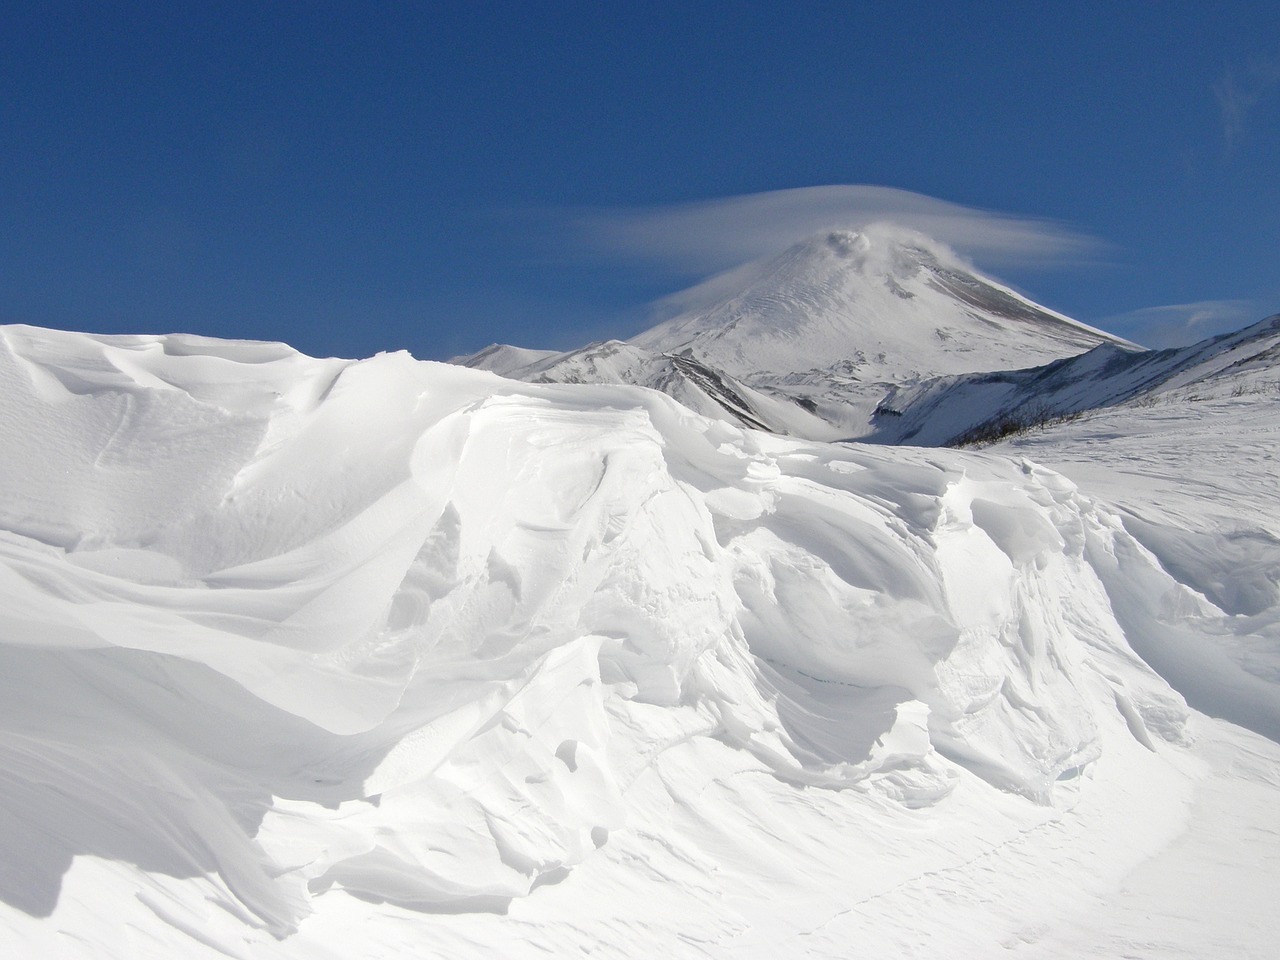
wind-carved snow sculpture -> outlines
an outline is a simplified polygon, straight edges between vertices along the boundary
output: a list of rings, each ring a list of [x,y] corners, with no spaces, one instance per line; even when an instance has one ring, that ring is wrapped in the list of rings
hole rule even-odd
[[[688,750],[737,755],[740,769],[772,776],[794,790],[851,790],[903,808],[940,805],[965,777],[1049,806],[1057,782],[1089,767],[1113,734],[1154,746],[1181,739],[1185,705],[1130,649],[1110,601],[1124,575],[1093,560],[1110,556],[1177,587],[1114,520],[1050,471],[986,455],[794,442],[701,417],[659,393],[631,387],[524,384],[393,353],[361,362],[310,360],[282,346],[175,337],[95,337],[11,327],[0,338],[1,441],[10,461],[0,481],[0,665],[5,743],[0,805],[53,839],[37,847],[7,838],[2,901],[35,917],[55,910],[61,875],[83,854],[136,865],[139,898],[179,927],[185,902],[168,881],[183,880],[248,924],[284,937],[332,890],[420,910],[499,910],[595,856],[659,794],[686,806]],[[1158,614],[1128,606],[1131,629]]]

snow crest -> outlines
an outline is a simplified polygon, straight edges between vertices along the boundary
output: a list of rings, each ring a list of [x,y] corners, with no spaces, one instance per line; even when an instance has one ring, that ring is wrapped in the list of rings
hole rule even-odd
[[[1097,762],[1113,730],[1148,747],[1184,738],[1185,704],[1128,646],[1126,630],[1154,636],[1167,607],[1125,599],[1136,577],[1173,597],[1181,589],[1117,520],[1052,471],[983,454],[806,443],[739,429],[642,388],[522,383],[392,353],[361,362],[311,360],[280,346],[173,337],[100,338],[11,327],[0,338],[3,442],[10,461],[0,480],[0,649],[5,762],[0,765],[0,901],[34,917],[51,914],[71,860],[87,855],[134,865],[143,902],[168,903],[153,877],[188,879],[244,924],[286,937],[330,890],[426,912],[497,911],[591,859],[652,800],[651,773],[673,748],[715,743],[792,790],[854,791],[875,804],[913,809],[943,804],[961,779],[974,776],[1030,806],[1053,804],[1057,784]],[[674,803],[684,788],[672,765],[661,780]],[[153,909],[180,927],[181,904]]]

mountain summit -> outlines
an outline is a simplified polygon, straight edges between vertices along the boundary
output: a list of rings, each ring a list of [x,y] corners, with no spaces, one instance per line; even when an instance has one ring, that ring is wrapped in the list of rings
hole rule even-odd
[[[944,246],[919,233],[884,223],[858,232],[834,231],[811,237],[776,256],[718,277],[668,302],[689,305],[673,318],[633,338],[631,342],[656,352],[686,354],[736,376],[793,374],[815,369],[836,369],[859,381],[898,381],[918,377],[1024,367],[1083,352],[1105,342],[1124,342],[1036,304],[974,270]]]

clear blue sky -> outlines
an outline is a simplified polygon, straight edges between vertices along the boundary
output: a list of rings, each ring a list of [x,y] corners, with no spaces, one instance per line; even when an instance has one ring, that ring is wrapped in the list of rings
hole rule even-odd
[[[1046,221],[1099,242],[1090,254],[1028,264],[976,261],[1042,302],[1081,319],[1154,341],[1211,332],[1280,311],[1280,2],[887,3],[438,3],[70,4],[51,2],[3,5],[0,26],[0,320],[109,332],[193,331],[218,336],[286,340],[309,354],[359,356],[394,348],[437,359],[499,341],[562,347],[639,328],[645,303],[697,280],[708,261],[680,263],[627,253],[572,228],[579,215],[596,216],[818,185],[881,185],[987,211]]]

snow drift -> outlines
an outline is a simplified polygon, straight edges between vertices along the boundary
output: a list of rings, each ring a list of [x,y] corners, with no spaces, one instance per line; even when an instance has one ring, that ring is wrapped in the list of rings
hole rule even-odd
[[[615,839],[717,850],[746,842],[820,861],[787,831],[822,837],[832,795],[872,833],[923,858],[908,811],[949,818],[967,858],[1005,843],[972,810],[997,808],[1018,831],[1061,814],[1101,763],[1100,783],[1121,783],[1130,764],[1186,741],[1186,704],[1131,648],[1128,636],[1156,637],[1201,598],[1175,580],[1111,512],[1033,463],[974,453],[828,445],[780,438],[700,417],[659,393],[631,387],[535,385],[393,353],[364,361],[312,360],[280,345],[175,337],[98,337],[8,326],[0,337],[5,469],[0,480],[0,743],[0,908],[26,944],[45,945],[39,918],[58,916],[63,880],[76,860],[122,865],[77,931],[92,956],[112,953],[113,906],[130,891],[161,930],[150,949],[255,943],[253,930],[288,940],[310,914],[353,902],[433,915],[500,913],[594,861],[615,886],[646,857],[608,858]],[[763,832],[731,841],[714,821],[660,812],[691,809],[701,767],[768,777],[734,802]],[[672,884],[696,892],[710,875],[692,858]]]

